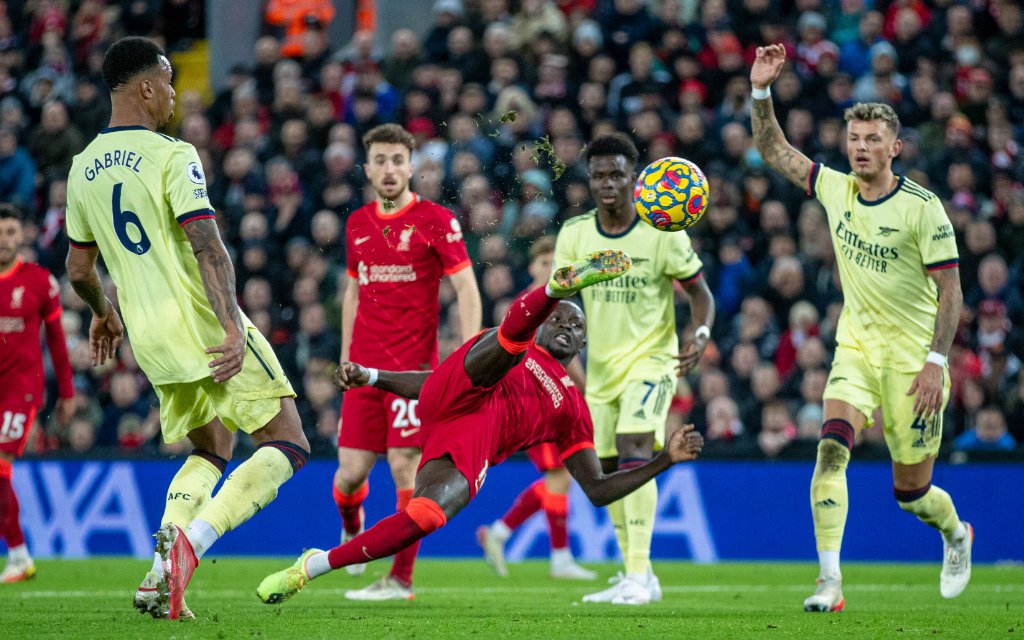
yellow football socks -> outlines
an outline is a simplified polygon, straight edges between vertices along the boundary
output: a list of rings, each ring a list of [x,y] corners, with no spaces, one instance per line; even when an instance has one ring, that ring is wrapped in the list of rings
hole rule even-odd
[[[609,516],[614,528],[615,533],[619,548],[623,558],[627,557],[629,550],[629,541],[624,509],[624,499],[620,499],[607,505]]]
[[[840,552],[848,511],[848,495],[846,471],[850,460],[850,450],[843,444],[831,438],[824,438],[819,442],[815,469],[811,481],[811,506],[818,551]]]
[[[230,474],[219,491],[195,517],[208,523],[221,535],[237,527],[256,514],[276,497],[278,488],[293,475],[293,466],[289,457],[280,449],[270,446],[260,446],[253,455]]]
[[[167,491],[165,509],[160,525],[170,522],[184,529],[188,526],[203,506],[208,502],[217,483],[221,477],[224,470],[202,456],[194,454],[189,456],[172,480]]]
[[[657,486],[653,479],[622,499],[629,545],[628,550],[624,555],[626,574],[647,575],[650,568],[650,553],[657,502]]]
[[[948,493],[933,484],[924,495],[916,500],[907,502],[897,501],[902,509],[917,516],[921,521],[938,530],[949,540],[956,531],[960,523],[952,500]]]

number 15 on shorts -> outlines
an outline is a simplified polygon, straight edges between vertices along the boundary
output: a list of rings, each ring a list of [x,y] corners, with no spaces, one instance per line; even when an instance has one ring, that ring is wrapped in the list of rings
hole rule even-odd
[[[416,409],[419,401],[414,399],[394,398],[390,408],[394,416],[392,428],[400,429],[399,434],[403,439],[419,432],[421,424],[419,419],[416,414]]]

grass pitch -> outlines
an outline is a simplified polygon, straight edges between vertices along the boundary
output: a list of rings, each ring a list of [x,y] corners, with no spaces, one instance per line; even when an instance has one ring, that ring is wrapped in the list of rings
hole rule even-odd
[[[808,615],[801,610],[802,601],[812,590],[817,567],[808,563],[729,563],[710,565],[656,562],[665,601],[640,608],[580,603],[582,595],[599,589],[618,567],[601,564],[601,582],[558,582],[547,577],[547,562],[513,564],[508,579],[496,579],[481,560],[419,561],[416,574],[416,601],[395,603],[357,603],[344,600],[344,590],[363,587],[391,566],[383,562],[373,563],[361,579],[339,571],[319,579],[282,606],[267,606],[256,600],[255,587],[265,574],[288,565],[293,559],[221,557],[204,560],[186,596],[198,620],[179,622],[155,620],[137,613],[130,604],[136,586],[148,567],[145,562],[120,558],[39,561],[39,577],[27,583],[0,586],[0,636],[6,640],[18,638],[272,638],[517,638],[587,638],[591,640],[632,637],[685,638],[915,638],[1012,638],[1024,636],[1024,568],[975,566],[971,585],[958,599],[946,601],[938,593],[939,565],[847,564],[844,568],[845,613]]]

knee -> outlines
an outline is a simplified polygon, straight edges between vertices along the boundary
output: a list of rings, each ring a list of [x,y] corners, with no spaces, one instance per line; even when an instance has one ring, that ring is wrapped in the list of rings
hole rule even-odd
[[[931,488],[930,483],[918,489],[904,490],[894,487],[894,496],[900,508],[905,511],[917,515],[921,515],[925,507],[923,498],[927,495]]]
[[[365,484],[367,480],[369,472],[368,468],[361,464],[346,464],[346,460],[341,460],[338,468],[335,474],[335,486],[344,493],[351,494]]]

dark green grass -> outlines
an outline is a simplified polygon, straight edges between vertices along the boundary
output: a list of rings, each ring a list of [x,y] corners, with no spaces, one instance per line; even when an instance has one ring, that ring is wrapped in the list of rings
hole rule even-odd
[[[617,567],[601,565],[602,581],[591,583],[553,581],[546,576],[546,563],[534,562],[512,565],[509,579],[496,579],[481,561],[421,561],[417,568],[416,601],[395,603],[356,603],[343,600],[344,590],[362,587],[389,567],[378,561],[361,578],[353,578],[340,571],[317,580],[283,606],[262,605],[253,594],[262,576],[287,565],[292,559],[225,558],[204,560],[186,597],[198,620],[176,623],[140,615],[131,607],[132,593],[148,566],[142,561],[112,558],[77,561],[40,561],[38,578],[19,585],[0,585],[0,638],[263,638],[435,638],[474,637],[623,639],[627,637],[690,638],[913,638],[1024,638],[1024,568],[976,566],[971,584],[961,597],[947,602],[938,593],[938,565],[848,564],[843,568],[847,611],[837,614],[806,614],[800,603],[812,590],[816,567],[810,564],[774,563],[732,563],[708,565],[661,562],[655,564],[665,592],[663,602],[642,607],[579,604],[580,596],[603,587],[604,581]]]

